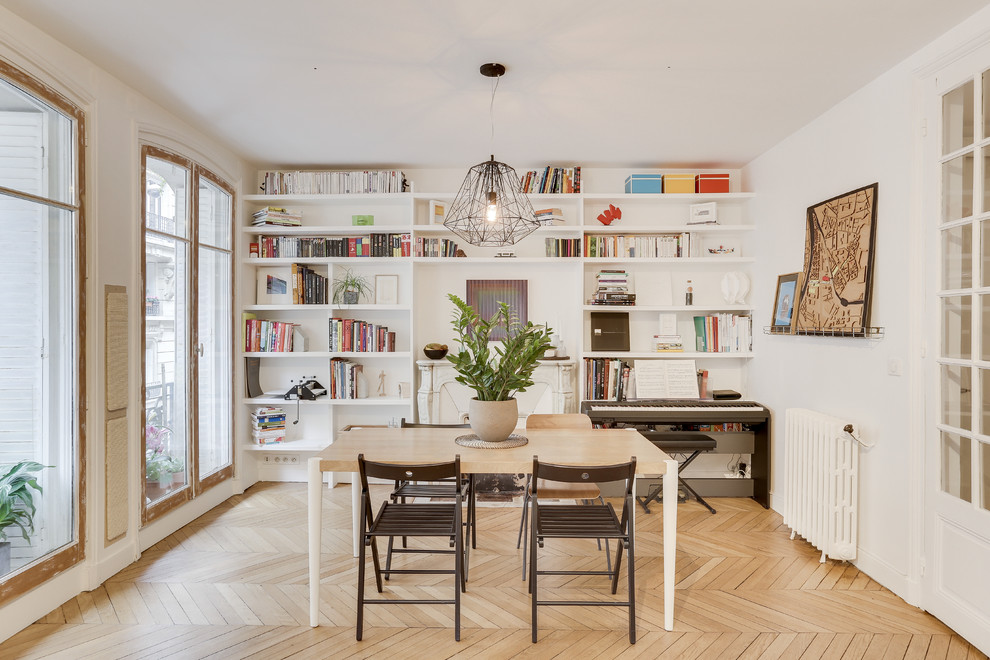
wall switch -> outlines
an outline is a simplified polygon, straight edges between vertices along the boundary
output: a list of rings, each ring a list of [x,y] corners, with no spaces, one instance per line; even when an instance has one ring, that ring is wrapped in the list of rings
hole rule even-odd
[[[903,367],[902,362],[899,358],[888,358],[887,370],[889,375],[896,376],[901,376],[903,371]]]

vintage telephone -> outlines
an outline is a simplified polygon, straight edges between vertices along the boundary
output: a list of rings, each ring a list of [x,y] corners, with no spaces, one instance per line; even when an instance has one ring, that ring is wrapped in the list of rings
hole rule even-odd
[[[295,399],[297,402],[297,411],[296,418],[293,422],[294,425],[299,423],[299,408],[302,400],[314,400],[319,396],[323,396],[327,394],[326,388],[319,383],[314,376],[310,378],[303,377],[298,383],[290,379],[290,383],[294,383],[284,395],[284,399],[289,400]]]

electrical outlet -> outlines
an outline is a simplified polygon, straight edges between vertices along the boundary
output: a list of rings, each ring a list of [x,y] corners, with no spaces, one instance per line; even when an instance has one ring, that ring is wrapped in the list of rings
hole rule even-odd
[[[299,465],[299,458],[295,455],[274,455],[266,454],[264,457],[264,463],[271,465]]]

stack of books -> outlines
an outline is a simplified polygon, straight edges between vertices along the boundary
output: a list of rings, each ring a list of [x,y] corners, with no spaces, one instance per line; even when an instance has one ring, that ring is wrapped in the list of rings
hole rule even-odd
[[[546,226],[561,225],[565,223],[562,210],[559,208],[547,208],[534,211],[534,216],[541,226]]]
[[[333,399],[359,399],[359,377],[362,372],[363,366],[342,358],[331,358],[330,363],[330,389],[329,396]]]
[[[596,291],[588,301],[589,305],[623,305],[630,306],[635,305],[636,294],[631,292],[631,287],[628,275],[625,269],[603,269],[596,274]]]
[[[258,408],[251,413],[252,435],[257,444],[264,445],[283,443],[285,439],[286,429],[286,414],[284,409],[280,407],[267,406]]]
[[[680,335],[654,335],[655,352],[683,352],[684,349],[682,339]]]
[[[301,226],[302,222],[302,212],[281,207],[267,206],[253,214],[252,224],[255,226],[270,225],[289,226]]]

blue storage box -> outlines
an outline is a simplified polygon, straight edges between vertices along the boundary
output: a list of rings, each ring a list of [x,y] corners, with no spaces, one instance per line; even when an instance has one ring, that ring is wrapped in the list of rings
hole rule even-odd
[[[625,193],[654,193],[658,194],[662,192],[662,175],[658,174],[632,174],[625,179]]]

